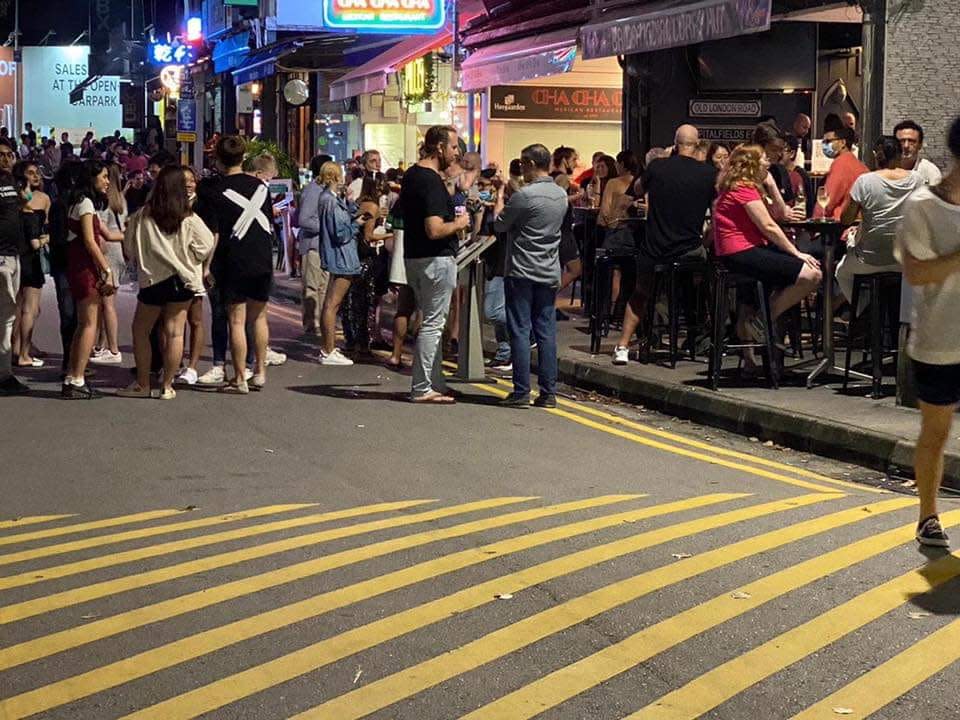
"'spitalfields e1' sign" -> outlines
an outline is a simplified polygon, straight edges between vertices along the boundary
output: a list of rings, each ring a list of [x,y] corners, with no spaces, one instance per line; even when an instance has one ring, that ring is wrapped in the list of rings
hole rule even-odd
[[[324,26],[331,29],[348,30],[363,33],[385,32],[390,33],[433,33],[444,26],[446,17],[444,0],[322,0]]]

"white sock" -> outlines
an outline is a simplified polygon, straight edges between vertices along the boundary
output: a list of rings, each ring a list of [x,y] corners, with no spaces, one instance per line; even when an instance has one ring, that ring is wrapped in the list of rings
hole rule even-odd
[[[80,388],[85,386],[85,381],[83,377],[78,378],[68,378],[69,383],[76,387]]]

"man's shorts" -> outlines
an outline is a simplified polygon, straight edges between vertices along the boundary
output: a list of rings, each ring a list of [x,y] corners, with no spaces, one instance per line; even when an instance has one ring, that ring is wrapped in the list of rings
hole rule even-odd
[[[954,405],[960,403],[960,364],[944,365],[936,365],[913,360],[915,372],[917,396],[920,400],[930,405],[945,406]]]

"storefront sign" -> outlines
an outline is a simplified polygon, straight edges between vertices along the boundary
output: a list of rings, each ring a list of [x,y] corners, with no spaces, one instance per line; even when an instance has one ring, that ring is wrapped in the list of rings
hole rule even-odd
[[[737,144],[750,142],[756,126],[704,126],[698,125],[699,136],[701,140],[705,140],[719,142]]]
[[[761,100],[742,101],[710,100],[695,99],[689,101],[689,117],[693,118],[702,117],[760,117],[762,110]]]
[[[772,0],[704,0],[698,3],[663,9],[585,26],[581,31],[581,44],[584,58],[589,59],[647,52],[674,47],[679,47],[751,33],[764,31],[770,28]]]
[[[88,77],[88,47],[79,45],[59,47],[23,47],[23,120],[32,122],[36,125],[93,130],[97,136],[111,134],[122,126],[122,110],[120,100],[120,79],[114,76],[104,76],[93,82],[86,90],[81,101],[73,106],[69,100],[70,92]]]
[[[197,103],[195,99],[189,99],[181,98],[177,105],[177,140],[180,142],[196,142],[197,138]]]
[[[16,79],[18,66],[14,59],[14,48],[0,47],[0,124],[13,130],[17,127],[14,109],[16,105]]]
[[[552,121],[579,122],[583,121],[620,123],[622,118],[622,90],[614,88],[605,88],[517,86],[495,86],[490,89],[490,106],[489,119],[494,120]]]
[[[444,0],[322,0],[323,20],[324,26],[329,29],[349,30],[357,32],[376,32],[431,33],[443,27],[446,17]]]

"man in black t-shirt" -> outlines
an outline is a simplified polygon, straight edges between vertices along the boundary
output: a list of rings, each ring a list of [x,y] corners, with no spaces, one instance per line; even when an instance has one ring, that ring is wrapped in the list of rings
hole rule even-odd
[[[12,374],[12,331],[17,309],[17,299],[20,283],[19,257],[25,251],[21,217],[21,197],[11,172],[16,160],[16,155],[12,144],[6,138],[0,138],[0,395],[22,394],[29,389]]]
[[[643,183],[647,196],[647,216],[645,232],[641,246],[640,271],[634,292],[626,308],[622,334],[613,355],[614,364],[622,365],[628,363],[628,346],[640,322],[645,317],[648,294],[652,287],[652,276],[642,270],[662,261],[689,256],[707,258],[703,243],[703,227],[706,214],[715,197],[716,171],[712,166],[694,158],[699,141],[699,131],[689,124],[678,127],[675,138],[676,155],[656,160],[649,165]]]
[[[266,309],[272,284],[273,242],[272,205],[266,183],[243,172],[242,165],[246,148],[245,143],[239,136],[223,136],[217,144],[215,155],[224,175],[218,183],[202,186],[197,211],[218,239],[211,268],[215,280],[216,301],[225,304],[229,323],[231,354],[236,376],[224,390],[245,395],[251,386],[257,391],[264,387],[268,336]],[[255,349],[255,367],[249,386],[245,375],[247,350],[246,327],[248,322],[252,325]],[[211,292],[211,305],[215,301]]]
[[[421,151],[422,159],[405,173],[398,203],[402,209],[407,279],[423,316],[413,366],[412,401],[420,403],[452,403],[454,399],[445,393],[446,388],[442,372],[442,354],[439,349],[453,293],[457,283],[457,270],[455,258],[459,246],[457,233],[470,225],[471,219],[465,208],[456,209],[444,182],[443,174],[459,157],[458,133],[453,127],[435,126],[428,130]]]

